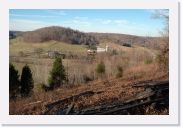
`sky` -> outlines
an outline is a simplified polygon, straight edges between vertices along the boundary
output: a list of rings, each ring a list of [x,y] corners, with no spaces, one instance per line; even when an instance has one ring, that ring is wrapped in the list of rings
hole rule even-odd
[[[10,9],[9,12],[9,29],[11,30],[22,31],[31,31],[40,28],[50,26],[58,26],[67,27],[81,31],[86,32],[93,32],[114,33],[118,33],[135,35],[142,36],[160,36],[159,30],[160,32],[164,27],[164,21],[161,19],[152,18],[156,10],[142,9],[58,9],[47,9]]]

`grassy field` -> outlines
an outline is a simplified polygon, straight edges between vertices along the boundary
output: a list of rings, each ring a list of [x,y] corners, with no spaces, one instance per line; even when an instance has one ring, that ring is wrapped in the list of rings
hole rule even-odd
[[[143,64],[148,59],[152,60],[151,62],[155,61],[155,56],[157,52],[151,49],[146,48],[138,46],[127,47],[121,46],[121,45],[109,42],[104,42],[99,44],[100,47],[105,47],[107,44],[109,47],[109,52],[107,53],[97,54],[94,58],[94,60],[87,56],[87,47],[83,45],[73,45],[60,42],[53,41],[41,43],[28,43],[24,42],[19,38],[17,39],[10,40],[10,62],[13,63],[18,70],[20,75],[21,73],[22,67],[27,63],[30,67],[32,71],[35,84],[39,85],[41,83],[47,83],[48,76],[53,64],[54,60],[46,57],[39,57],[35,56],[35,52],[34,54],[35,49],[39,48],[43,50],[43,53],[46,53],[46,51],[53,50],[57,50],[67,54],[71,52],[71,54],[75,55],[75,54],[79,57],[76,59],[63,59],[63,63],[64,65],[70,81],[70,84],[80,84],[85,82],[83,77],[88,77],[93,80],[98,78],[98,76],[95,70],[97,64],[101,61],[105,62],[106,68],[106,74],[105,74],[107,78],[114,76],[117,72],[117,66],[122,66],[125,70],[131,67],[132,67]],[[20,56],[19,53],[21,52],[26,53],[29,55],[27,56]],[[117,55],[113,54],[111,50],[115,50],[117,51]]]
[[[33,52],[36,50],[34,49],[40,48],[44,51],[46,52],[47,51],[52,50],[56,50],[60,51],[64,53],[64,52],[81,53],[86,52],[87,49],[85,45],[73,45],[62,42],[52,41],[41,43],[27,43],[23,41],[22,40],[21,38],[17,38],[17,39],[10,40],[10,47],[9,45],[10,52],[10,56],[14,56],[19,54],[19,52]]]

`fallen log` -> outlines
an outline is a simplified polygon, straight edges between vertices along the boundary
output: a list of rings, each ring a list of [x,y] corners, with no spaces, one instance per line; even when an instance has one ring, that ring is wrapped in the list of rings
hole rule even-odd
[[[137,103],[130,105],[123,106],[119,108],[114,109],[104,112],[99,113],[95,113],[95,114],[100,115],[106,115],[110,114],[124,110],[130,109],[136,107],[142,106],[143,105],[147,105],[148,104],[157,102],[161,101],[165,101],[168,99],[164,98],[160,98],[158,99],[146,101],[139,103]]]
[[[69,97],[64,99],[58,100],[54,102],[50,103],[44,106],[48,109],[44,112],[44,114],[48,114],[52,109],[53,108],[57,105],[64,103],[71,102],[72,102],[78,99],[79,97],[84,96],[86,97],[91,96],[95,94],[95,92],[91,91],[87,91],[73,96],[71,96]]]
[[[109,106],[108,105],[92,107],[93,108],[87,108],[83,110],[80,111],[82,112],[78,112],[78,114],[89,115],[109,114],[112,113],[119,111],[125,110],[136,107],[152,103],[157,102],[164,102],[169,101],[168,93],[167,95],[165,94],[164,96],[164,92],[165,93],[169,91],[169,85],[168,81],[161,82],[161,81],[159,82],[151,82],[147,85],[144,85],[143,83],[142,87],[144,86],[146,87],[145,91],[144,91],[140,93],[136,94],[127,100],[122,102],[115,103]],[[138,85],[137,87],[139,87]],[[141,85],[140,86],[141,88]]]
[[[87,91],[73,96],[71,96],[67,98],[55,101],[46,105],[47,108],[50,108],[52,106],[65,102],[69,100],[73,100],[71,101],[76,100],[80,97],[83,96],[91,96],[95,94],[93,91]]]
[[[158,87],[169,86],[169,81],[143,81],[135,83],[131,86],[134,87],[146,87],[144,88],[151,87]]]
[[[81,96],[91,96],[95,94],[97,94],[97,92],[89,91],[84,92],[64,99],[58,100],[52,103],[46,105],[47,109],[47,111],[43,114],[49,114],[52,109],[53,109],[53,113],[61,114],[84,115],[105,115],[120,112],[127,112],[128,109],[138,107],[140,106],[158,102],[167,104],[165,103],[169,102],[169,93],[168,95],[169,87],[169,81],[143,81],[134,84],[133,87],[143,87],[146,89],[142,92],[138,93],[134,95],[129,98],[129,96],[126,100],[120,101],[113,101],[113,103],[112,104],[108,103],[109,104],[103,104],[98,106],[90,107],[80,110],[74,110],[74,102],[78,100]],[[65,106],[63,107],[58,106],[56,105],[61,105],[62,104]],[[65,105],[70,104],[68,107]]]
[[[127,104],[131,104],[136,101],[138,100],[147,99],[147,98],[152,96],[156,94],[155,93],[148,90],[143,92],[142,92],[133,96],[129,99],[125,101],[119,101],[115,102],[110,105],[107,104],[107,105],[96,106],[94,107],[87,108],[83,110],[82,110],[79,112],[76,113],[79,114],[83,115],[87,113],[88,114],[94,114],[94,113],[106,110],[110,110],[116,108],[114,107],[119,107],[123,106]]]

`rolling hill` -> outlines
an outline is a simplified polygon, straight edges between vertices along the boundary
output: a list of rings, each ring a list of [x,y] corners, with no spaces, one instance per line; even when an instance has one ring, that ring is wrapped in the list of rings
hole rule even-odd
[[[93,36],[98,40],[100,41],[98,42],[110,42],[122,45],[125,44],[137,45],[150,48],[159,49],[161,46],[163,42],[162,37],[156,37],[140,36],[124,34],[110,33],[89,33]]]
[[[72,44],[79,44],[90,45],[94,45],[98,43],[94,36],[92,36],[87,33],[85,33],[75,30],[69,28],[65,28],[56,26],[50,26],[52,27],[47,27],[38,29],[34,31],[24,32],[26,33],[22,34],[23,40],[26,42],[45,42],[53,40],[56,41],[66,42]]]
[[[158,49],[161,47],[162,43],[163,42],[161,37],[154,37],[140,36],[124,34],[110,33],[92,33],[94,32],[89,33],[81,32],[77,30],[74,30],[70,28],[68,28],[57,26],[49,26],[51,27],[46,27],[42,28],[32,31],[22,32],[10,31],[10,39],[16,38],[18,36],[22,38],[24,42],[31,43],[42,43],[47,42],[52,40],[56,41],[63,42],[71,44],[88,45],[96,45],[100,43],[107,43],[107,42],[119,44],[121,45],[126,44],[137,45],[150,48]]]

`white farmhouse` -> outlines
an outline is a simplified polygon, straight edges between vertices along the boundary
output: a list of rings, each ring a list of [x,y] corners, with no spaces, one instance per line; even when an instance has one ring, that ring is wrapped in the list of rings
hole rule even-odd
[[[105,48],[97,47],[97,49],[95,50],[90,50],[92,49],[87,50],[87,54],[90,55],[95,55],[97,53],[107,52],[108,51],[108,47],[107,44]]]
[[[106,52],[108,51],[108,46],[106,44],[106,48],[97,47],[97,53]]]

